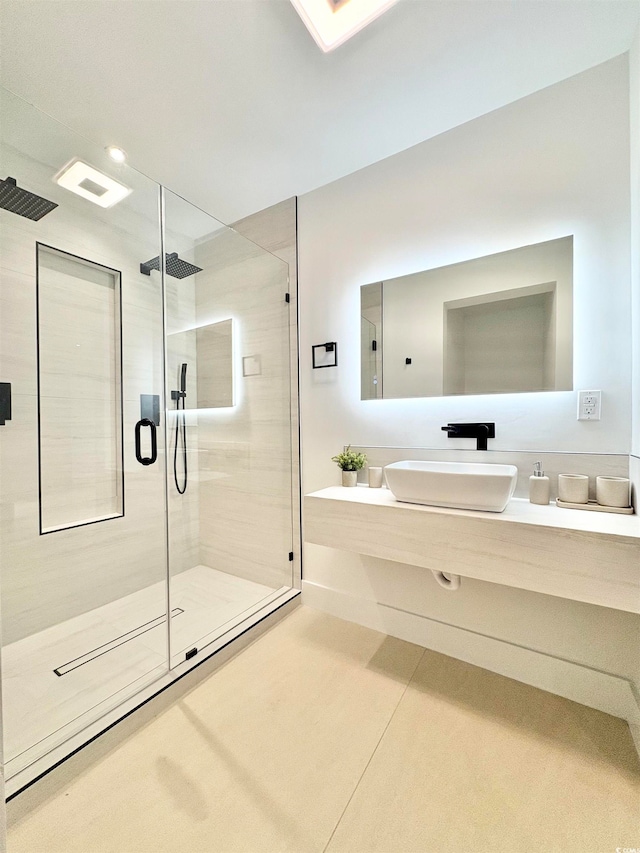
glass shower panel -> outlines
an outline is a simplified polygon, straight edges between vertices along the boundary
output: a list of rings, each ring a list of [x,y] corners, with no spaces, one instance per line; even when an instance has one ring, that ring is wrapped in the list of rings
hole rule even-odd
[[[292,490],[290,354],[287,264],[174,194],[163,189],[166,257],[167,390],[168,487],[171,608],[181,612],[170,624],[172,667],[199,654],[204,648],[248,622],[292,587]]]
[[[3,91],[0,202],[0,380],[5,398],[10,388],[12,409],[0,413],[1,538],[4,750],[10,778],[168,671],[167,587],[164,434],[163,298],[161,281],[143,265],[160,258],[159,186],[129,167],[112,162],[104,151],[14,96]]]

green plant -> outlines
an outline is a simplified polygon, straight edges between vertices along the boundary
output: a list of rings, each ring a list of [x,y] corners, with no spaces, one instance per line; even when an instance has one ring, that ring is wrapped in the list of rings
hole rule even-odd
[[[332,456],[332,461],[336,462],[340,469],[344,471],[357,471],[363,468],[367,461],[366,455],[362,453],[357,453],[351,450],[349,445],[343,452],[333,457]]]

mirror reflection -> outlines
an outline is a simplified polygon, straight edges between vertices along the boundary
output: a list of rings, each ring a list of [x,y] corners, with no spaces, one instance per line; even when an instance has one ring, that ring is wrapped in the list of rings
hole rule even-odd
[[[228,408],[234,405],[233,342],[233,320],[227,319],[222,321],[170,334],[168,338],[167,355],[168,373],[173,384],[175,376],[176,388],[180,386],[182,365],[186,362],[189,368],[186,374],[186,409]]]
[[[361,287],[361,400],[376,399],[573,390],[572,342],[572,302],[573,236],[569,236]]]

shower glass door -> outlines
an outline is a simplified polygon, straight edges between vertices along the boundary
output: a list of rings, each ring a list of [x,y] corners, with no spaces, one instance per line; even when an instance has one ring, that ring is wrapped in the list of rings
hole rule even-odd
[[[164,406],[164,340],[162,279],[152,270],[161,257],[159,186],[125,165],[114,163],[105,152],[12,95],[3,92],[0,203],[0,418],[2,649],[5,760],[8,777],[16,776],[63,742],[77,735],[168,670],[167,580]]]
[[[167,437],[171,631],[171,667],[205,656],[277,605],[293,586],[290,334],[287,263],[164,188],[164,236],[166,253],[167,399]]]
[[[287,263],[163,188],[7,91],[1,89],[0,209],[0,586],[2,609],[2,671],[5,769],[11,792],[93,735],[145,695],[225,644],[295,595],[293,579],[293,520],[291,404],[291,325]]]

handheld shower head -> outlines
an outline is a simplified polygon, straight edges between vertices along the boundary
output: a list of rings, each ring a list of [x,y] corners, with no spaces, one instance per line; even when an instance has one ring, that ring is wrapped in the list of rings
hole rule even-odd
[[[170,392],[172,399],[175,400],[176,410],[176,426],[174,450],[174,480],[178,494],[184,494],[187,488],[188,478],[187,455],[187,430],[185,410],[186,406],[186,385],[187,363],[181,363],[180,372],[179,390]],[[178,474],[178,447],[181,442],[182,450],[183,474],[181,479]]]

